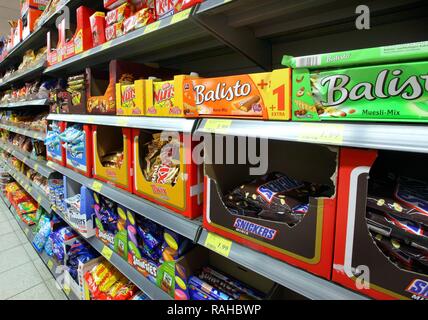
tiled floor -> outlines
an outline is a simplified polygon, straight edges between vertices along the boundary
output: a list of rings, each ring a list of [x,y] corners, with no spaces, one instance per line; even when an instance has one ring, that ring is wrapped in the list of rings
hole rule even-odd
[[[4,204],[0,198],[0,300],[8,299],[15,300],[67,300],[66,296],[56,285],[55,280],[26,237],[20,227]]]

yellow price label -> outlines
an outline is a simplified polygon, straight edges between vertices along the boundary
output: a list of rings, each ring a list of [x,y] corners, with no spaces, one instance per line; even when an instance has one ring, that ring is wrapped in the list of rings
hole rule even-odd
[[[209,132],[216,133],[221,133],[225,134],[232,124],[232,120],[218,119],[208,119],[205,124],[204,129]]]
[[[96,119],[92,116],[88,116],[87,118],[86,116],[86,122],[90,124],[93,124],[95,120]]]
[[[37,171],[39,167],[39,164],[36,163],[34,166],[34,170]]]
[[[48,260],[47,265],[50,270],[52,270],[53,266],[53,262],[50,258],[50,260]]]
[[[205,247],[217,253],[226,257],[228,257],[230,253],[232,245],[232,241],[226,239],[216,234],[209,232],[205,241]]]
[[[107,41],[109,42],[106,42],[102,44],[100,49],[103,50],[104,50],[110,47],[111,45],[111,41]]]
[[[40,203],[41,203],[42,197],[39,195],[37,198],[37,202]]]
[[[144,34],[146,34],[154,31],[158,29],[160,25],[160,22],[162,21],[157,21],[155,22],[154,22],[150,24],[145,27]]]
[[[128,119],[121,117],[119,117],[117,121],[117,124],[122,127],[127,127],[129,124]]]
[[[171,24],[177,23],[184,20],[188,18],[190,14],[191,8],[190,8],[175,14],[174,14],[171,20]]]
[[[94,181],[92,185],[92,190],[99,193],[101,190],[103,186],[104,185],[100,182],[96,181]]]
[[[71,291],[70,287],[66,284],[64,284],[63,287],[63,289],[67,296],[69,295]]]
[[[29,229],[24,229],[24,232],[26,236],[28,235],[29,231]]]
[[[300,129],[298,136],[298,141],[304,141],[318,143],[324,143],[339,144],[339,145],[343,143],[344,125],[342,124],[322,124],[308,123],[304,123]]]
[[[109,247],[105,246],[104,246],[101,252],[102,256],[103,255],[109,262],[113,254],[113,252]]]

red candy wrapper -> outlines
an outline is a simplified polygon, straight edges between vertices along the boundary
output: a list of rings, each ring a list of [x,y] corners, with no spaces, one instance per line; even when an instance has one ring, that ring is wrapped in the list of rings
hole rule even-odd
[[[197,4],[202,2],[204,0],[157,0],[156,3],[156,14],[158,19],[161,19],[169,16],[174,14],[191,7]]]

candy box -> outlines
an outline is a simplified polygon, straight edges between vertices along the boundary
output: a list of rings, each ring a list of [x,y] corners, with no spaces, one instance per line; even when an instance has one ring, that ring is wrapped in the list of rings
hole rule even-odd
[[[146,103],[145,111],[146,109],[145,115],[149,116],[184,117],[184,100],[183,96],[184,90],[184,82],[198,77],[197,73],[189,75],[180,75],[174,76],[174,79],[169,81],[161,81],[152,78],[145,81],[146,94],[145,99]]]
[[[117,109],[116,111],[117,115],[132,116],[140,116],[144,114],[144,80],[137,80],[132,84],[124,84],[116,83],[116,105]]]
[[[86,187],[64,176],[63,178],[64,192],[64,198],[65,208],[64,212],[68,223],[84,237],[89,238],[95,235],[94,212],[94,206],[95,202],[92,191]]]
[[[119,22],[105,28],[105,33],[106,41],[109,41],[121,36],[124,34],[123,23],[124,22]]]
[[[64,131],[61,135],[61,140],[66,151],[66,167],[82,174],[88,177],[92,177],[93,156],[92,147],[93,147],[92,140],[92,134],[91,125],[76,124],[70,123],[65,123]]]
[[[248,118],[272,120],[288,120],[290,117],[290,83],[291,69],[279,69],[270,72],[231,76],[215,78],[203,78],[188,80],[184,80],[184,113],[186,117],[229,117]]]
[[[424,79],[428,63],[423,60],[428,58],[428,42],[406,44],[323,54],[294,58],[284,56],[283,64],[294,68],[292,79],[292,112],[293,120],[314,121],[332,120],[337,121],[401,121],[422,122],[427,120],[428,96]]]
[[[43,11],[37,9],[31,8],[30,7],[22,17],[22,38],[25,39],[34,31],[36,27],[36,23],[38,19],[41,15]]]
[[[202,166],[198,165],[192,161],[192,153],[196,144],[191,141],[191,135],[187,133],[166,133],[162,134],[157,132],[135,129],[133,129],[132,134],[134,171],[133,178],[134,193],[192,219],[198,217],[202,212],[202,191],[203,177]],[[163,157],[161,162],[161,155],[170,155],[167,157]],[[156,152],[150,152],[148,151],[156,148]]]
[[[82,73],[77,75],[71,76],[67,78],[66,99],[67,107],[61,108],[61,113],[74,114],[87,114],[87,107],[88,81],[88,74],[85,72]]]
[[[428,241],[426,234],[428,224],[427,205],[427,185],[428,177],[425,170],[426,156],[414,153],[367,150],[346,149],[341,151],[341,163],[339,171],[338,210],[334,256],[333,281],[358,292],[377,299],[407,299],[426,300],[428,296]],[[402,165],[412,159],[412,167]]]
[[[95,202],[94,207],[96,230],[96,237],[100,239],[103,243],[124,259],[127,259],[128,251],[128,247],[126,225],[126,221],[127,217],[125,208],[104,197],[97,193],[93,193],[93,197]]]
[[[19,44],[22,41],[23,37],[23,23],[21,19],[20,18],[17,22],[17,24],[16,28],[13,29],[13,46],[15,46]]]
[[[44,11],[46,7],[49,2],[49,0],[21,0],[20,3],[20,13],[22,18],[26,13],[28,9],[31,9],[36,10],[42,12]]]
[[[105,13],[103,12],[95,12],[94,14],[90,16],[90,20],[92,36],[92,42],[94,47],[95,47],[106,42],[105,31]]]
[[[98,179],[114,185],[127,191],[132,192],[132,154],[131,129],[114,127],[100,126],[92,126],[93,141],[94,177]]]
[[[45,140],[46,150],[47,155],[46,156],[47,160],[55,162],[63,166],[65,166],[66,157],[65,150],[62,146],[60,138],[60,134],[64,131],[65,123],[57,121],[53,121],[49,123],[47,133]]]
[[[114,9],[107,12],[105,19],[106,26],[111,26],[118,23],[121,23],[131,15],[131,9],[130,4],[126,2]]]
[[[204,197],[204,211],[203,224],[206,229],[238,242],[246,246],[328,279],[331,277],[336,209],[337,179],[339,149],[318,145],[312,145],[274,140],[262,142],[268,144],[260,150],[266,162],[262,165],[266,170],[266,174],[260,171],[257,175],[251,175],[249,169],[254,169],[249,163],[235,164],[211,164],[207,160],[204,165],[205,178]],[[215,150],[205,144],[204,154],[206,159],[217,159]],[[204,141],[209,141],[211,135],[204,135]],[[284,157],[279,154],[288,154],[293,156]],[[317,159],[317,164],[313,166],[313,159]]]
[[[204,0],[156,0],[156,14],[159,20],[160,19],[161,19],[172,15],[195,5],[202,2]]]

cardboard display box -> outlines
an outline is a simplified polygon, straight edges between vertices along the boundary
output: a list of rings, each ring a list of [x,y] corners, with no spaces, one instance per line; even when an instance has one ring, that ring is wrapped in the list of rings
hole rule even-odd
[[[132,193],[132,172],[133,168],[132,163],[132,154],[131,129],[114,127],[100,126],[92,126],[93,133],[94,177],[96,178],[126,190]],[[103,157],[116,152],[123,152],[123,159],[122,164],[119,168],[115,167],[104,167],[101,161]]]
[[[86,187],[64,176],[63,178],[64,184],[64,200],[68,199],[80,194],[80,211],[66,203],[65,215],[69,224],[70,224],[82,235],[87,238],[89,238],[95,235],[94,212],[93,207],[95,202],[92,191]]]
[[[16,28],[12,29],[13,38],[13,47],[17,46],[22,40],[23,38],[23,23],[22,19],[17,20],[17,24]]]
[[[274,120],[289,120],[291,104],[290,102],[291,88],[290,83],[291,73],[291,69],[280,69],[270,72],[238,75],[214,78],[206,78],[188,79],[184,81],[184,113],[186,117],[223,117],[244,118]]]
[[[267,169],[267,173],[280,172],[291,178],[322,185],[327,188],[323,197],[316,198],[310,197],[307,212],[301,221],[293,225],[272,219],[239,215],[230,211],[223,200],[228,192],[257,177],[249,175],[250,164],[209,164],[205,161],[204,216],[203,225],[208,230],[216,233],[259,251],[328,279],[331,277],[335,220],[336,214],[337,175],[339,163],[339,149],[332,147],[296,143],[274,140],[270,140],[268,147],[268,153],[263,157],[269,160]],[[205,159],[215,159],[215,151],[205,148]],[[235,151],[238,147],[238,143],[235,139]],[[262,192],[261,185],[257,192]],[[271,188],[266,184],[265,190]]]
[[[92,40],[91,27],[89,18],[95,11],[85,6],[81,6],[76,9],[76,15],[71,17],[76,19],[70,22],[70,29],[66,29],[66,21],[64,18],[57,28],[57,32],[54,32],[55,36],[50,32],[47,33],[47,46],[48,64],[49,66],[53,65],[92,48]],[[54,44],[54,43],[56,43],[56,48]]]
[[[92,177],[93,165],[93,154],[92,150],[93,146],[92,139],[92,132],[91,125],[81,124],[83,125],[79,125],[84,133],[85,137],[83,145],[83,149],[77,152],[73,152],[69,150],[66,150],[66,167],[82,174],[88,177]],[[77,124],[71,123],[65,123],[64,131],[68,127],[76,125]]]
[[[21,18],[23,26],[22,33],[22,38],[25,39],[35,30],[37,19],[42,15],[43,11],[37,9],[29,8],[26,12]]]
[[[175,167],[164,165],[159,167],[156,181],[146,179],[144,173],[147,163],[145,159],[148,153],[147,144],[151,142],[155,132],[146,130],[133,129],[132,133],[134,173],[133,177],[134,193],[170,209],[192,219],[201,215],[202,211],[203,174],[202,170],[202,166],[199,166],[192,161],[192,153],[194,145],[189,135],[183,134],[177,135],[177,144],[171,145],[171,148],[165,145],[162,149],[171,153],[171,157],[178,163],[179,172],[175,184],[164,180]],[[165,139],[168,139],[168,135],[165,135]]]
[[[49,2],[49,0],[21,0],[20,3],[20,13],[22,18],[25,14],[26,14],[27,10],[32,9],[37,10],[43,12]]]
[[[184,117],[184,83],[189,80],[198,78],[198,74],[192,74],[190,75],[176,75],[173,80],[163,81],[156,79],[149,79],[144,81],[145,89],[145,115],[148,116],[175,117]]]
[[[52,145],[47,146],[46,149],[47,157],[46,155],[47,160],[52,161],[61,165],[61,166],[65,166],[66,160],[66,155],[65,150],[62,146],[61,142],[58,143],[54,145]],[[53,121],[49,122],[49,126],[52,124],[56,124],[59,128],[60,133],[64,131],[65,127],[65,122],[57,121]]]
[[[415,216],[409,215],[405,222],[396,224],[394,218],[389,228],[387,223],[378,224],[369,224],[367,203],[368,199],[368,186],[378,176],[386,177],[392,175],[414,177],[419,180],[428,181],[428,176],[423,169],[426,165],[426,156],[421,154],[384,151],[349,149],[342,149],[341,154],[341,160],[339,172],[338,209],[334,258],[333,281],[361,293],[377,299],[410,299],[423,300],[428,298],[428,274],[414,270],[415,260],[403,251],[413,248],[412,242],[417,230],[417,225],[408,222]],[[391,212],[404,212],[396,195],[392,192],[386,195],[395,202]],[[391,251],[385,251],[385,246],[388,242],[392,245],[391,250],[396,250],[396,256],[391,255]],[[414,271],[397,264],[397,261],[409,264]],[[404,240],[395,236],[398,228],[400,235],[405,235]],[[412,166],[402,166],[412,158]],[[426,245],[419,248],[423,248],[420,252],[428,252]],[[383,205],[383,200],[378,201],[377,205]],[[414,232],[405,231],[410,227]],[[391,182],[391,189],[396,188]],[[423,260],[423,253],[418,257]],[[416,197],[411,201],[419,201]],[[424,238],[422,233],[418,238]]]
[[[423,122],[427,121],[427,107],[428,95],[423,79],[426,74],[428,53],[428,42],[422,42],[414,43],[314,55],[294,58],[285,56],[282,63],[293,68],[292,116],[294,121],[322,121],[326,120],[341,121],[400,121]]]

